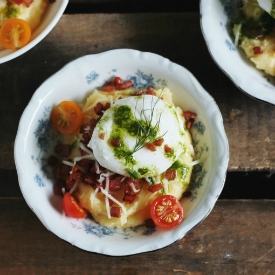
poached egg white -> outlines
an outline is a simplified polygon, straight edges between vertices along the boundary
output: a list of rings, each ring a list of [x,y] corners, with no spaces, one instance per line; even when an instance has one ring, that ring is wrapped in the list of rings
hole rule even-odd
[[[150,177],[155,176],[164,172],[171,166],[184,151],[184,139],[183,137],[185,133],[183,121],[180,117],[175,107],[155,96],[149,95],[132,96],[118,100],[105,112],[95,128],[91,139],[88,145],[93,151],[94,156],[100,165],[116,173],[134,178]],[[163,143],[159,146],[154,146],[155,151],[151,150],[145,145],[159,139],[163,139]],[[115,138],[116,144],[111,143]],[[171,152],[167,152],[167,145]]]

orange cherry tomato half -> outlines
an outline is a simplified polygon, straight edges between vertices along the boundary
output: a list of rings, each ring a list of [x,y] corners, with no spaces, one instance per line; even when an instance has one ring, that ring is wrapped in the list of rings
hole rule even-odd
[[[2,25],[0,31],[0,43],[4,48],[9,49],[15,49],[20,48],[24,46],[30,41],[31,33],[31,28],[29,24],[24,20],[16,18],[12,18],[5,20]]]
[[[155,225],[160,227],[164,229],[171,229],[176,227],[183,221],[184,217],[184,212],[181,204],[177,198],[171,195],[165,195],[157,197],[153,202],[152,202],[150,210],[152,220],[154,221]]]
[[[62,205],[63,209],[68,216],[74,218],[85,218],[87,215],[86,211],[82,208],[79,205],[73,196],[69,193],[65,193],[65,194],[62,201]]]
[[[81,110],[79,106],[75,103],[71,101],[62,101],[61,103],[52,110],[51,116],[51,120],[54,127],[58,131],[63,134],[70,134],[77,130],[80,126],[82,122],[83,115]]]

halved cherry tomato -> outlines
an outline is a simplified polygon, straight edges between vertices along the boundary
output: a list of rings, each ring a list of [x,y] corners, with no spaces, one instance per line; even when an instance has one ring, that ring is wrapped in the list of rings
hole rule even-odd
[[[29,42],[31,35],[31,29],[29,24],[24,20],[16,18],[12,18],[4,21],[1,27],[0,32],[0,42],[4,48],[11,49],[15,49],[20,48],[24,46]]]
[[[62,205],[63,209],[68,216],[74,218],[85,218],[87,215],[86,211],[82,208],[79,205],[73,196],[69,193],[65,193],[65,194],[62,201]]]
[[[183,221],[184,217],[184,212],[181,204],[177,198],[171,195],[165,195],[158,197],[152,202],[150,210],[151,216],[156,226],[158,226],[164,229],[171,229],[176,227]]]
[[[80,126],[81,125],[83,116],[80,107],[75,103],[71,101],[62,101],[61,103],[52,110],[51,116],[51,120],[54,127],[58,131],[63,134],[70,134],[77,130]]]

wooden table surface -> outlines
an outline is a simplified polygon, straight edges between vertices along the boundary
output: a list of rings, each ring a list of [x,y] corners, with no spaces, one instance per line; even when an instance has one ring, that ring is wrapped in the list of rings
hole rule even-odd
[[[0,257],[0,274],[119,274],[123,275],[160,274],[179,274],[188,275],[211,274],[275,274],[275,184],[273,175],[275,168],[275,106],[254,99],[241,92],[217,66],[210,57],[201,32],[198,0],[185,0],[183,6],[179,8],[180,1],[154,1],[136,0],[129,1],[117,0],[93,1],[75,0],[70,2],[66,11],[56,26],[44,40],[24,55],[0,65],[0,115]],[[27,205],[20,191],[13,156],[13,148],[19,120],[32,95],[41,83],[71,60],[84,55],[96,53],[116,48],[129,48],[157,53],[185,67],[192,72],[202,85],[214,98],[222,113],[230,147],[230,159],[225,187],[213,210],[207,218],[183,239],[161,250],[125,257],[112,257],[84,251],[60,239],[46,229]]]

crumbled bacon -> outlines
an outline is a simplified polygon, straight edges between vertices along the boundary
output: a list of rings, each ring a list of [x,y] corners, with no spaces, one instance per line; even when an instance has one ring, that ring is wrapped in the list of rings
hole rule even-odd
[[[136,200],[136,195],[134,194],[135,195],[131,195],[125,194],[123,198],[123,201],[130,203],[134,202],[135,198]]]
[[[253,51],[255,55],[260,54],[264,53],[263,52],[263,49],[261,47],[257,46],[255,46],[254,48],[253,46]]]
[[[147,148],[151,151],[156,151],[156,148],[154,144],[152,143],[148,143],[146,144],[146,148]]]
[[[170,170],[166,171],[165,176],[166,179],[169,180],[174,180],[176,177],[176,169],[172,169],[174,170]]]
[[[121,145],[121,140],[119,139],[111,139],[110,142],[113,147],[120,147]]]
[[[153,144],[156,146],[161,146],[164,141],[164,139],[162,138],[159,139],[154,141]]]
[[[151,86],[149,88],[148,86],[148,90],[147,88],[146,94],[151,95],[157,96],[156,95],[156,93]]]
[[[151,185],[147,188],[148,191],[153,193],[161,190],[163,187],[162,183],[159,183]]]
[[[190,111],[186,111],[181,114],[185,117],[186,121],[186,125],[187,129],[191,129],[192,126],[196,116],[197,116],[196,113]]]
[[[121,217],[121,211],[122,211],[121,207],[113,206],[112,208],[111,206],[111,209],[110,213],[112,217],[116,217],[117,218]]]
[[[105,133],[100,133],[99,136],[100,139],[104,140],[105,137]]]
[[[174,150],[166,144],[165,146],[164,144],[164,150],[166,153],[170,153]]]

